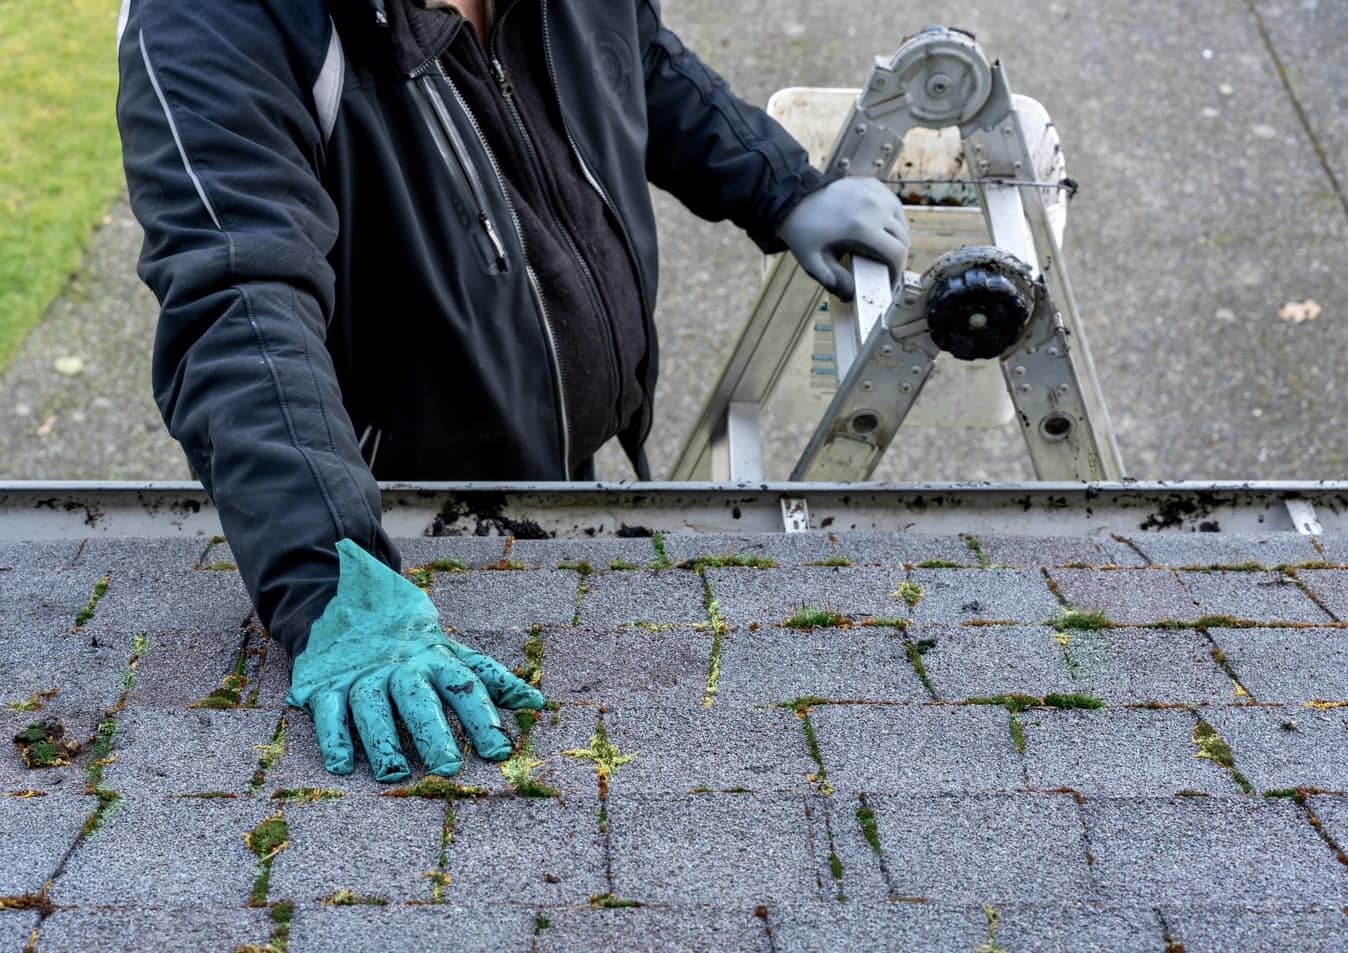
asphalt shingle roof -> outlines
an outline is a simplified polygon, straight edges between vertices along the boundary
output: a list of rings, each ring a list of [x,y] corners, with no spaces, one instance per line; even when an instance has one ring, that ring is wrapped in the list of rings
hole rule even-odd
[[[471,758],[456,787],[391,789],[373,781],[363,760],[347,779],[324,774],[306,714],[284,707],[288,662],[254,621],[227,547],[196,539],[0,542],[0,727],[7,739],[0,754],[0,947],[38,950],[200,949],[381,950],[429,945],[460,950],[829,950],[1344,949],[1348,927],[1348,580],[1342,539],[1169,534],[1124,538],[953,537],[865,533],[536,542],[453,538],[405,540],[409,565],[456,557],[470,568],[429,572],[428,591],[461,638],[517,667],[542,647],[541,688],[557,705],[530,728],[536,797],[523,796],[495,765]]]

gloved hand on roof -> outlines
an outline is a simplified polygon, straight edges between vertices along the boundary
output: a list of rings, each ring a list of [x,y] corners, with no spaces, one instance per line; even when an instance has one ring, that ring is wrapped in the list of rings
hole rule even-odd
[[[410,733],[429,772],[452,777],[464,762],[452,735],[443,706],[451,707],[479,755],[490,760],[507,759],[513,747],[495,707],[542,709],[544,696],[495,660],[448,638],[440,627],[438,611],[425,592],[346,538],[337,543],[340,565],[339,589],[311,628],[307,645],[293,660],[289,703],[309,710],[326,769],[340,775],[354,770],[354,749],[347,717],[348,706],[377,780],[390,782],[405,779],[410,771],[394,722],[395,707]]]
[[[906,266],[909,243],[908,227],[901,202],[885,184],[870,176],[851,176],[837,180],[806,196],[778,227],[778,235],[788,246],[805,270],[828,290],[844,300],[851,300],[855,289],[851,273],[841,262],[842,255],[850,253],[875,259],[889,265],[892,278],[897,281]]]

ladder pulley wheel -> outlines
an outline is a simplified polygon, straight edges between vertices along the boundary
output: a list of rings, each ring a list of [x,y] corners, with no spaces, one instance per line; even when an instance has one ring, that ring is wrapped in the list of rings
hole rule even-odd
[[[959,360],[996,359],[1020,340],[1033,314],[1033,299],[1019,283],[989,263],[939,278],[928,300],[928,324],[933,342]]]

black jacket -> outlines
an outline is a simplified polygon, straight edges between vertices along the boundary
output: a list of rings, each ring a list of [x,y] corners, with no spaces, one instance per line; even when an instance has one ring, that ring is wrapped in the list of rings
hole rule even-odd
[[[369,0],[127,0],[119,26],[119,123],[132,206],[146,233],[139,270],[162,304],[152,367],[157,406],[213,501],[262,622],[294,653],[337,587],[336,540],[349,537],[397,569],[400,559],[381,527],[379,487],[366,461],[375,433],[382,445],[381,479],[555,480],[568,478],[555,348],[502,182],[475,123],[445,77],[440,58],[462,20],[391,3],[389,23],[378,25]],[[647,182],[671,192],[704,219],[735,221],[766,252],[783,250],[775,229],[801,198],[824,183],[796,142],[760,110],[742,101],[661,23],[658,0],[541,0],[547,64],[574,157],[619,224],[640,285],[647,341],[645,406],[621,439],[635,460],[648,430],[655,372],[653,315],[658,281],[656,231]]]

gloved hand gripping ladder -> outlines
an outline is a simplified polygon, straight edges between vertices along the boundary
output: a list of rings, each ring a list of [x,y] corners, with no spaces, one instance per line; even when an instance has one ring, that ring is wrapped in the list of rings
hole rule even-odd
[[[1045,196],[1060,183],[1040,181],[1024,126],[1000,64],[991,65],[970,34],[933,27],[908,39],[891,59],[878,58],[828,158],[827,170],[888,178],[910,129],[956,127],[993,246],[966,246],[945,254],[921,275],[909,272],[893,288],[886,266],[862,258],[851,261],[857,292],[852,304],[832,307],[832,321],[839,386],[791,476],[792,480],[863,481],[872,474],[932,371],[932,363],[942,349],[959,360],[998,358],[1038,477],[1047,480],[1119,480],[1123,470]],[[671,479],[762,480],[759,411],[779,382],[800,337],[811,332],[824,292],[788,254],[770,267],[746,326],[686,442]]]

